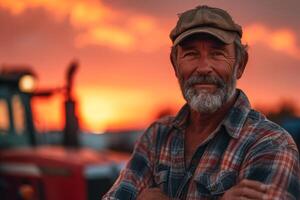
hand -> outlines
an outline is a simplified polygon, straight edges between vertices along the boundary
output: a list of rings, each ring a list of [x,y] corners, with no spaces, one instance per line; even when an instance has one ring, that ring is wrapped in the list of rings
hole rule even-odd
[[[159,189],[161,188],[147,188],[143,190],[139,195],[137,199],[138,200],[169,200],[169,198]]]
[[[266,192],[270,186],[257,181],[250,180],[246,179],[244,179],[238,184],[230,189],[226,191],[221,200],[266,200],[267,198]]]

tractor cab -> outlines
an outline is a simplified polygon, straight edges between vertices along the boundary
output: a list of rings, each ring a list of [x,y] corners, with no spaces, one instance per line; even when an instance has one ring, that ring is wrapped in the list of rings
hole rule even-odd
[[[32,117],[31,105],[30,104],[33,92],[35,88],[36,77],[34,73],[30,70],[25,68],[21,68],[18,70],[13,70],[3,69],[0,73],[0,149],[14,148],[19,147],[35,145],[35,133]]]
[[[66,73],[66,86],[40,91],[35,90],[37,77],[33,71],[29,68],[23,67],[14,68],[12,67],[0,70],[0,194],[1,200],[61,200],[66,199],[89,200],[100,199],[103,194],[109,189],[117,177],[121,169],[129,158],[129,154],[103,149],[99,151],[94,149],[80,146],[78,119],[75,114],[76,102],[72,94],[73,78],[75,72],[78,66],[76,62],[72,62]],[[31,106],[33,98],[49,96],[56,92],[62,92],[65,96],[65,100],[63,103],[65,107],[65,113],[61,114],[65,116],[65,126],[61,133],[63,138],[60,144],[50,145],[41,144],[38,139],[34,126]]]

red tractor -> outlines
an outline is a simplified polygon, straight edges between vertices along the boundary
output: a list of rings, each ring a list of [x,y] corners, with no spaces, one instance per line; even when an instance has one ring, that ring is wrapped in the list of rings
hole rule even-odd
[[[73,75],[77,68],[77,64],[72,62],[67,73],[67,83],[65,87],[58,89],[38,92],[33,90],[36,75],[30,70],[24,68],[17,70],[4,70],[0,71],[0,178],[0,200],[63,200],[68,199],[85,200],[100,199],[103,194],[107,191],[117,177],[120,170],[128,158],[128,153],[119,153],[107,150],[97,151],[90,148],[86,148],[80,147],[80,142],[78,138],[78,121],[74,111],[76,106],[72,94]],[[35,130],[33,120],[31,106],[31,99],[40,96],[48,96],[57,91],[63,91],[65,95],[65,127],[63,131],[63,141],[61,145],[41,145],[37,139],[38,135]]]

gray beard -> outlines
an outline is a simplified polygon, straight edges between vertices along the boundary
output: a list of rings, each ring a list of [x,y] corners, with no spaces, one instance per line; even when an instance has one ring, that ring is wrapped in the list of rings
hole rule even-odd
[[[185,82],[181,79],[179,79],[179,83],[184,97],[187,102],[192,109],[202,114],[209,114],[214,112],[221,108],[226,102],[228,102],[235,93],[236,87],[236,77],[234,72],[234,75],[228,84],[219,78],[211,75],[196,75],[192,76]],[[195,88],[192,86],[197,83],[211,83],[217,85],[217,90],[213,93],[208,92],[210,91]]]

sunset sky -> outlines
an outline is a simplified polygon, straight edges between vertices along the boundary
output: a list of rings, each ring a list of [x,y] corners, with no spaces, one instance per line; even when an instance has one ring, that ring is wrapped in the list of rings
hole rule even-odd
[[[205,4],[222,8],[228,11],[238,24],[242,25],[244,33],[243,41],[249,45],[249,62],[243,77],[238,83],[238,87],[246,92],[253,106],[268,109],[276,109],[276,105],[283,101],[292,101],[300,108],[300,97],[299,92],[300,80],[299,76],[300,72],[300,0],[253,0],[249,1],[231,0],[184,0],[63,0],[0,0],[0,66],[30,65],[38,76],[38,88],[59,87],[64,85],[65,70],[70,62],[75,58],[79,61],[80,67],[75,79],[75,93],[78,103],[78,113],[82,130],[97,131],[112,129],[145,128],[161,110],[168,109],[177,111],[184,102],[181,95],[172,67],[169,61],[169,54],[171,43],[168,36],[177,19],[177,14],[200,4]],[[36,125],[41,130],[49,130],[55,128],[62,128],[63,124],[62,105],[62,96],[58,94],[49,99],[38,99],[34,101],[34,112]]]

